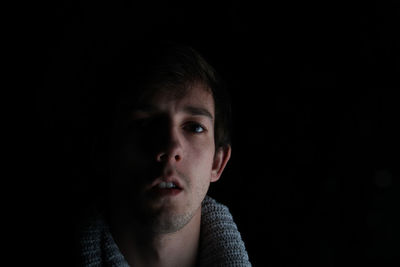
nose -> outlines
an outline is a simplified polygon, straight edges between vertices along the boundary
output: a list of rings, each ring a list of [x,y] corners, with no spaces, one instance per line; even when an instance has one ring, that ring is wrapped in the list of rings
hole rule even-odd
[[[172,157],[170,156],[166,153],[159,153],[157,156],[157,161],[160,162],[165,162],[170,160],[171,159],[172,159],[177,162],[179,162],[181,160],[181,156],[177,154],[177,155],[172,156]]]
[[[166,134],[161,138],[165,140],[164,141],[162,147],[159,151],[156,156],[156,160],[159,162],[168,162],[166,161],[180,162],[182,159],[183,153],[181,143],[179,139],[178,132],[177,134],[176,130],[171,129],[168,134]]]

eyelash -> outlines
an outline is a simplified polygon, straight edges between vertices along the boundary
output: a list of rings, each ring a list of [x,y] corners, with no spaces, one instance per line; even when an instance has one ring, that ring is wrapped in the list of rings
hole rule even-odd
[[[205,128],[202,124],[195,122],[190,122],[188,123],[184,126],[184,130],[185,129],[193,133],[194,134],[201,134],[206,132],[207,131],[206,126]],[[197,132],[196,129],[197,128],[200,127],[202,128],[202,131],[201,132]]]
[[[190,121],[185,124],[184,125],[182,128],[187,131],[191,133],[196,135],[198,134],[202,134],[208,131],[206,127],[200,123],[194,121]],[[130,126],[137,129],[146,129],[150,127],[152,127],[153,120],[145,118],[143,119],[138,119],[133,121]],[[201,128],[203,129],[199,132],[196,131],[197,128]]]

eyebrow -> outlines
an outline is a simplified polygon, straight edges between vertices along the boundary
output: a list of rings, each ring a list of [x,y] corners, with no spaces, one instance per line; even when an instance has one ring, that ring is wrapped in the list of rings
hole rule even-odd
[[[214,118],[210,111],[209,112],[206,108],[194,106],[184,106],[182,110],[185,113],[195,116],[204,116],[210,119],[212,123],[214,120]],[[137,111],[142,112],[156,112],[157,110],[158,109],[154,106],[150,105],[142,105],[133,109],[133,112]]]
[[[212,122],[214,121],[214,117],[212,115],[206,108],[191,106],[185,106],[183,109],[184,112],[190,114],[190,115],[199,116],[204,116],[209,118]]]

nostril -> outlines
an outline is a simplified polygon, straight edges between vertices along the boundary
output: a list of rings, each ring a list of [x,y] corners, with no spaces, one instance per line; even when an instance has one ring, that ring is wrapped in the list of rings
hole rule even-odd
[[[167,159],[167,155],[165,153],[161,153],[157,155],[157,160],[160,162],[165,161]]]
[[[156,160],[159,162],[163,162],[171,160],[175,160],[176,162],[181,161],[182,158],[180,154],[176,154],[175,156],[171,156],[167,153],[159,153],[158,155],[157,153]]]

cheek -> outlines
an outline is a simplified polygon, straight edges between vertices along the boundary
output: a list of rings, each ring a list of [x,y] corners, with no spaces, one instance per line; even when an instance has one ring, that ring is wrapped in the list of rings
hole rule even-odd
[[[211,170],[213,162],[214,154],[214,144],[210,142],[205,142],[201,143],[200,143],[187,147],[189,148],[185,151],[187,161],[186,164],[190,164],[191,168],[196,170],[196,173],[200,174],[203,176],[211,174]]]
[[[134,138],[128,138],[121,144],[117,153],[116,158],[118,163],[117,168],[122,169],[119,171],[128,172],[134,172],[135,170],[139,170],[147,166],[149,162],[147,154],[149,153],[148,147],[146,151],[145,147],[146,143],[144,142],[140,143],[136,142]]]
[[[131,141],[132,140],[126,140],[121,146],[119,152],[119,159],[121,163],[128,164],[135,161],[138,157],[137,153],[140,149],[136,143]]]

